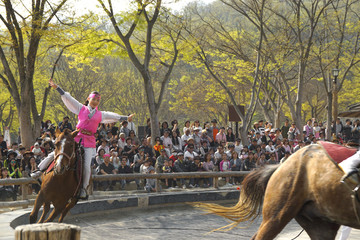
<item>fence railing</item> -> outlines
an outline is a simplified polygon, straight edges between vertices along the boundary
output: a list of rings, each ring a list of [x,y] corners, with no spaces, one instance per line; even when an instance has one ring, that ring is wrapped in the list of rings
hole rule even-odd
[[[177,178],[175,179],[204,178],[213,178],[213,186],[218,189],[218,179],[221,177],[240,177],[245,176],[250,173],[247,171],[229,171],[227,172],[186,172],[166,173],[144,174],[138,174],[134,173],[130,174],[120,174],[98,175],[93,175],[92,178],[93,181],[114,181],[118,180],[149,179],[157,179],[156,184],[156,188],[158,192],[161,191],[160,184],[161,179],[170,179]],[[4,202],[0,203],[0,208],[21,206],[25,207],[33,202],[28,201],[28,193],[27,188],[29,184],[36,184],[39,182],[31,178],[20,178],[18,179],[0,179],[0,186],[9,185],[21,185],[22,191],[22,201],[18,201],[6,204]],[[93,186],[91,183],[89,194],[93,194]]]

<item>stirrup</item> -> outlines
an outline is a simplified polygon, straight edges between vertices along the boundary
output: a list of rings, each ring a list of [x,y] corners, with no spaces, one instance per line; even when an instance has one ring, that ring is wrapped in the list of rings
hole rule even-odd
[[[87,200],[88,199],[88,195],[86,189],[82,188],[81,188],[78,195],[78,199]]]

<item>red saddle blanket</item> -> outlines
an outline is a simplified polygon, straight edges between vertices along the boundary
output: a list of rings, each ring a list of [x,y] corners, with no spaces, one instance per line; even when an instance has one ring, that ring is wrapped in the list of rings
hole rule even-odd
[[[355,148],[345,147],[334,143],[322,141],[318,141],[318,145],[319,143],[325,150],[329,156],[332,160],[339,164],[340,163],[344,160],[351,156],[357,152],[357,148]]]

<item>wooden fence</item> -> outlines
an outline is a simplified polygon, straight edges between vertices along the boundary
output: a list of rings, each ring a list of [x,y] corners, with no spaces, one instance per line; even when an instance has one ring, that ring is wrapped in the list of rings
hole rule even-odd
[[[213,183],[215,188],[218,188],[218,179],[221,177],[243,177],[250,173],[247,171],[230,171],[228,172],[197,172],[167,173],[145,174],[138,174],[134,173],[130,174],[120,174],[100,175],[96,175],[92,176],[92,181],[110,181],[119,180],[126,179],[124,180],[143,179],[157,179],[156,183],[156,187],[157,191],[161,191],[160,184],[161,179],[167,179],[174,178],[178,179],[199,178],[214,178]],[[18,179],[0,179],[0,186],[5,185],[20,185],[23,190],[22,193],[21,201],[7,202],[0,202],[0,208],[9,207],[26,207],[34,202],[29,200],[26,190],[29,184],[36,184],[39,182],[31,178],[20,178]],[[89,193],[89,194],[93,194],[92,184]]]

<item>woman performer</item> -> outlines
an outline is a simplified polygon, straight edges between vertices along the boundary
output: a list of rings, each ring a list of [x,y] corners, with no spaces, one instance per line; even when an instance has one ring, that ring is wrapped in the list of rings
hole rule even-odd
[[[96,133],[99,123],[110,123],[127,120],[127,121],[131,122],[134,114],[127,116],[122,116],[112,112],[98,111],[98,106],[100,102],[101,98],[100,94],[97,92],[91,92],[84,105],[80,103],[68,93],[54,83],[52,79],[49,80],[49,85],[60,93],[63,102],[69,110],[78,116],[79,121],[76,127],[80,130],[78,134],[75,138],[75,142],[79,142],[81,138],[84,149],[84,158],[83,181],[83,187],[80,191],[79,198],[84,200],[88,197],[86,189],[89,184],[91,169],[91,160],[96,154],[96,141],[94,135]],[[31,177],[38,178],[42,175],[42,172],[46,170],[48,166],[54,159],[54,152],[51,152],[39,165],[39,170],[38,170],[31,174]]]

